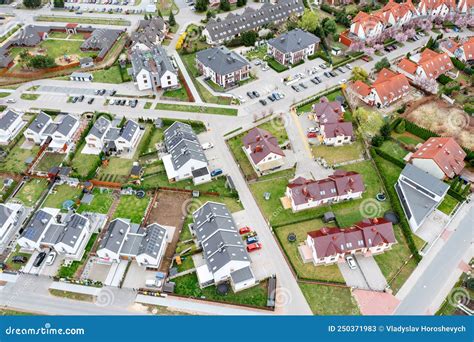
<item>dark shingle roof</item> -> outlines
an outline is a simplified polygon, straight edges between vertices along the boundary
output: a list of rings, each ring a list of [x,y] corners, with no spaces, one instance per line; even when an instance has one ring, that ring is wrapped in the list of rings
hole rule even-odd
[[[244,67],[249,65],[249,63],[245,58],[234,52],[229,50],[224,46],[220,46],[200,51],[196,54],[196,59],[201,63],[207,67],[211,69],[217,74],[221,75],[225,75],[239,70]]]
[[[309,46],[313,44],[319,44],[320,40],[317,36],[307,32],[300,29],[294,29],[268,41],[269,45],[284,53],[288,53],[295,52],[305,49]]]

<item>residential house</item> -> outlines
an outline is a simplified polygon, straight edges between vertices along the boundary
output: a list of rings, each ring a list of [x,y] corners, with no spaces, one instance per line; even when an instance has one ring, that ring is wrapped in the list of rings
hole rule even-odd
[[[132,70],[134,81],[139,90],[150,90],[157,91],[160,89],[166,89],[178,87],[179,83],[178,73],[166,51],[163,47],[157,46],[149,50],[136,49],[131,53],[130,57],[132,65]]]
[[[406,217],[413,232],[417,231],[427,218],[443,200],[450,186],[437,178],[413,165],[407,164],[401,173],[395,187],[399,199],[401,203]]]
[[[467,155],[464,151],[454,139],[450,137],[432,137],[425,142],[411,155],[410,160],[413,165],[422,170],[439,179],[449,178],[453,178],[461,173],[465,166],[464,159]]]
[[[0,145],[6,145],[10,143],[18,134],[24,126],[25,122],[22,119],[22,115],[10,109],[8,109],[0,115]]]
[[[137,30],[131,34],[131,42],[132,50],[138,49],[141,50],[151,50],[156,47],[161,45],[162,42],[166,37],[168,33],[169,29],[168,25],[164,19],[159,16],[157,16],[147,20],[140,20]]]
[[[285,195],[291,206],[293,212],[304,210],[327,204],[335,203],[352,199],[361,198],[365,188],[361,174],[351,171],[336,170],[332,175],[324,179],[315,180],[299,177],[290,182],[286,189]]]
[[[451,13],[454,13],[457,9],[455,0],[421,0],[418,6],[418,11],[421,16],[444,17]]]
[[[305,59],[309,56],[314,54],[319,45],[320,41],[319,37],[300,29],[294,29],[268,41],[267,46],[268,46],[267,53],[282,65],[286,65],[295,64]]]
[[[404,58],[398,63],[398,68],[405,73],[408,77],[415,78],[423,78],[436,79],[440,76],[447,73],[455,67],[447,53],[439,53],[427,48],[422,52],[409,58]]]
[[[208,162],[197,136],[190,125],[176,121],[164,131],[164,144],[168,153],[162,159],[169,181],[179,181],[192,178],[195,184],[199,184],[210,181],[211,177],[208,168]],[[206,169],[194,178],[193,171]]]
[[[88,32],[86,40],[82,44],[80,48],[83,51],[98,51],[97,55],[96,60],[99,61],[103,60],[107,54],[115,44],[125,30],[113,29],[98,28],[96,29],[89,29],[93,31],[89,33]],[[81,27],[80,31],[84,31],[86,29]]]
[[[256,127],[248,132],[242,139],[243,144],[243,148],[250,162],[256,171],[261,173],[279,168],[285,164],[285,155],[278,143],[278,139],[266,130]]]
[[[94,123],[85,139],[87,149],[83,149],[82,153],[87,154],[100,154],[104,149],[106,145],[105,137],[109,129],[112,128],[112,124],[110,120],[109,120],[104,116],[100,116]]]
[[[472,64],[474,63],[474,36],[458,42],[450,38],[445,40],[440,43],[440,48],[447,53],[450,57],[454,57],[458,59],[462,62]]]
[[[23,231],[17,242],[20,247],[29,250],[41,250],[41,243],[46,234],[49,227],[57,221],[57,217],[60,213],[60,210],[55,208],[43,208],[34,213],[28,224]]]
[[[311,262],[316,266],[323,265],[327,265],[344,262],[347,255],[352,255],[357,254],[365,256],[370,256],[383,253],[391,248],[397,242],[394,233],[392,223],[382,218],[371,218],[359,222],[348,228],[342,229],[336,227],[332,228],[325,227],[318,230],[309,232],[305,241],[305,245],[300,247],[299,250],[304,262]]]
[[[411,0],[401,3],[395,2],[395,0],[389,0],[384,7],[380,10],[378,12],[381,16],[385,22],[385,26],[401,26],[407,23],[417,16],[418,16],[417,10],[413,4]]]
[[[206,25],[202,33],[206,38],[207,44],[221,44],[238,36],[242,33],[252,30],[257,30],[268,24],[279,24],[286,21],[292,16],[301,16],[304,11],[304,6],[302,0],[282,0],[274,4],[266,2],[259,8],[255,9],[247,6],[241,14],[230,13],[223,19],[210,19]]]
[[[408,79],[405,75],[391,71],[391,70],[384,68],[378,74],[371,86],[359,80],[355,81],[352,86],[352,89],[355,93],[362,101],[371,106],[375,106],[378,108],[388,107],[393,103],[408,95],[410,93],[411,89]]]
[[[51,28],[47,26],[27,25],[21,29],[19,33],[15,38],[12,44],[13,46],[34,47],[41,43],[43,40],[47,39],[50,32]]]
[[[340,146],[352,143],[355,139],[352,122],[348,122],[342,121],[343,122],[329,123],[320,125],[320,129],[319,136],[323,144],[329,146]]]
[[[329,101],[324,96],[320,101],[312,106],[312,113],[309,117],[315,121],[319,130],[317,137],[322,144],[330,146],[339,146],[350,143],[354,140],[354,135],[352,123],[344,121],[344,114],[345,110],[339,101]]]
[[[81,69],[82,68],[86,68],[93,67],[94,65],[94,61],[92,57],[84,57],[79,59]]]
[[[69,114],[63,115],[58,115],[57,119],[53,121],[51,117],[44,112],[40,112],[23,134],[27,141],[34,143],[37,145],[42,145],[47,144],[47,150],[50,151],[60,153],[68,153],[73,143],[73,138],[79,127],[79,120]]]
[[[458,1],[457,12],[463,14],[467,14],[474,15],[474,1],[472,0],[460,0]]]
[[[197,52],[196,57],[196,63],[199,73],[205,77],[210,79],[219,86],[226,88],[238,85],[240,82],[250,78],[250,63],[242,56],[228,49],[224,46],[219,46]]]
[[[4,252],[3,251],[3,246],[7,245],[12,237],[20,227],[22,223],[21,219],[24,211],[24,207],[20,204],[10,203],[0,204],[0,251]]]
[[[106,233],[99,243],[97,254],[101,262],[112,263],[118,263],[122,260],[135,260],[140,266],[152,269],[157,269],[160,264],[169,240],[167,229],[156,223],[151,224],[146,227],[140,227],[139,225],[131,223],[130,220],[118,218],[112,221],[107,229]]]
[[[368,14],[364,12],[359,12],[353,19],[349,30],[350,34],[354,35],[361,40],[365,40],[371,38],[379,36],[382,32],[385,26],[384,18],[380,15],[376,14]]]
[[[251,261],[237,227],[231,214],[224,204],[213,202],[207,202],[193,213],[192,233],[195,235],[198,246],[202,248],[204,261],[205,263],[196,267],[196,272],[200,286],[204,287],[228,281],[230,281],[235,291],[243,290],[256,284],[255,277],[251,269]]]

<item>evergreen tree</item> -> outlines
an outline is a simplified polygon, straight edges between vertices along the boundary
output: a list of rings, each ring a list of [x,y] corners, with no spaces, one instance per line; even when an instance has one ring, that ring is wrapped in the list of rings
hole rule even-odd
[[[229,0],[220,0],[220,3],[219,8],[223,11],[230,11],[231,8]]]
[[[168,24],[171,26],[175,26],[176,25],[176,21],[173,13],[171,10],[168,20]]]

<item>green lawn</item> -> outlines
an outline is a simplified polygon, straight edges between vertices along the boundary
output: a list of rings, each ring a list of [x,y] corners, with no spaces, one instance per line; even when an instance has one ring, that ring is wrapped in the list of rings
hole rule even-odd
[[[163,141],[164,137],[164,129],[156,129],[152,131],[152,135],[150,139],[149,143],[145,151],[145,153],[149,153],[152,152],[157,151],[156,146],[159,143]]]
[[[159,0],[161,1],[157,1],[156,6],[157,8],[163,16],[169,16],[171,11],[173,11],[174,14],[177,14],[179,12],[179,8],[175,3],[173,0]]]
[[[52,167],[56,166],[60,166],[63,161],[65,157],[65,154],[56,153],[52,153],[46,152],[42,157],[38,164],[36,165],[35,170],[36,171],[48,172]]]
[[[257,48],[255,48],[248,52],[245,56],[248,60],[253,60],[259,58],[257,59],[263,60],[267,54],[267,46],[264,45]]]
[[[23,185],[20,191],[16,194],[15,199],[20,200],[25,206],[29,207],[33,207],[40,198],[42,193],[47,189],[48,183],[45,179],[31,179]]]
[[[300,287],[314,315],[359,315],[360,313],[356,301],[352,296],[349,288],[346,288],[305,283],[299,283]]]
[[[4,98],[9,96],[13,94],[9,92],[0,92],[0,98]]]
[[[401,134],[394,132],[392,132],[391,135],[394,138],[405,144],[410,145],[416,146],[417,144],[425,142],[424,141],[424,140],[408,132],[401,133]]]
[[[440,204],[437,209],[446,214],[446,215],[450,215],[456,206],[459,202],[456,199],[449,195],[446,195],[444,199]]]
[[[193,105],[161,103],[157,103],[155,107],[156,110],[182,111],[187,112],[203,113],[210,114],[226,115],[235,116],[238,114],[238,109],[234,108],[214,107],[201,106],[197,105]]]
[[[267,58],[266,60],[268,64],[268,66],[277,72],[280,73],[289,69],[285,66],[281,64],[273,58]]]
[[[95,71],[92,73],[94,78],[92,82],[106,83],[119,84],[123,82],[121,71],[120,67],[117,65],[115,65],[111,67],[110,68],[101,70]]]
[[[28,259],[30,258],[31,254],[18,252],[20,248],[21,247],[17,246],[14,252],[11,253],[5,263],[10,270],[18,270],[27,263],[22,264],[18,263],[13,263],[12,260],[14,256],[23,256],[27,258]]]
[[[292,266],[299,278],[324,281],[345,283],[344,279],[337,265],[321,266],[315,266],[311,263],[303,263],[297,247],[306,240],[308,232],[320,229],[325,226],[330,227],[334,227],[334,224],[324,224],[321,219],[314,219],[308,221],[280,227],[274,229],[276,235],[281,245],[290,261]],[[297,241],[293,242],[288,242],[288,235],[291,233],[296,234]]]
[[[49,207],[53,208],[62,209],[63,207],[63,203],[68,200],[72,200],[77,204],[80,199],[82,192],[83,191],[79,188],[72,187],[66,184],[65,184],[55,186],[44,202],[43,207]]]
[[[389,140],[384,142],[380,148],[380,150],[381,150],[390,155],[401,160],[408,154],[408,151],[407,151],[398,144],[391,140]]]
[[[99,172],[99,179],[103,181],[116,182],[124,182],[127,180],[133,165],[133,160],[129,159],[125,159],[117,157],[112,157],[109,159],[109,163],[107,167],[102,166]]]
[[[25,171],[27,167],[25,163],[26,160],[31,157],[35,157],[39,151],[39,147],[35,146],[31,149],[25,149],[21,148],[22,144],[25,142],[25,138],[23,136],[14,147],[10,151],[8,155],[4,161],[0,163],[0,170],[2,171],[16,173],[21,173]]]
[[[220,196],[216,197],[216,196],[201,195],[198,199],[203,204],[207,202],[207,201],[211,201],[225,204],[231,213],[237,212],[243,210],[243,207],[240,201],[239,201],[235,198],[228,196]]]
[[[114,218],[125,218],[129,219],[134,223],[140,224],[142,221],[146,211],[150,199],[147,195],[145,198],[141,199],[131,195],[121,196],[119,204],[114,214]]]
[[[40,48],[45,50],[45,53],[49,56],[55,59],[59,57],[63,57],[65,55],[77,55],[81,57],[93,57],[97,55],[97,52],[83,51],[80,48],[84,41],[70,40],[66,41],[62,40],[49,39],[42,42],[39,46]]]
[[[80,204],[77,211],[79,213],[87,212],[91,212],[103,214],[107,214],[114,200],[112,190],[104,188],[94,188],[93,192],[94,198],[90,204]]]
[[[189,99],[186,91],[184,87],[181,87],[177,89],[173,89],[165,90],[163,93],[163,97],[171,98],[173,99],[185,101],[189,101]]]
[[[83,256],[81,260],[79,261],[73,261],[71,265],[67,267],[65,266],[61,266],[58,271],[57,276],[61,278],[73,278],[80,267],[82,265],[85,263],[94,244],[98,236],[98,233],[94,233],[89,240],[85,248],[85,251]]]
[[[153,103],[151,102],[146,102],[144,106],[144,109],[150,109],[152,107]]]
[[[82,154],[83,146],[75,155],[71,163],[72,168],[74,173],[81,177],[87,177],[97,166],[100,159],[99,155],[94,155]]]
[[[98,25],[111,25],[126,26],[130,26],[130,21],[122,19],[114,19],[98,18],[94,18],[71,16],[56,16],[40,15],[35,18],[36,21],[56,22],[73,23],[87,24]]]
[[[266,307],[267,297],[267,282],[263,282],[251,288],[235,293],[231,291],[226,295],[221,295],[217,293],[215,285],[200,290],[198,283],[197,275],[194,273],[173,279],[176,284],[175,293],[179,295],[198,298],[207,299],[229,303],[250,305],[262,307]]]
[[[357,140],[351,144],[347,144],[342,146],[331,146],[321,145],[312,147],[312,153],[315,158],[320,157],[325,159],[327,163],[331,166],[342,163],[362,158],[364,149],[361,141]]]
[[[38,99],[41,96],[38,94],[33,94],[23,93],[25,94],[21,94],[20,98],[24,100],[34,101]]]
[[[27,316],[36,315],[33,313],[22,311],[7,309],[0,309],[0,315],[3,316]]]

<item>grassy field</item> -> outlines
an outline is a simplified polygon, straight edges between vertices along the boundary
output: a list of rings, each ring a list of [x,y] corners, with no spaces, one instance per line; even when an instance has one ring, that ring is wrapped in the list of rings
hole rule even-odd
[[[114,200],[112,191],[108,189],[104,188],[94,188],[93,192],[94,198],[90,204],[81,204],[78,208],[78,213],[82,213],[87,211],[96,213],[107,214]]]
[[[424,141],[424,140],[408,132],[401,133],[401,134],[394,132],[393,133],[392,131],[391,136],[399,141],[408,145],[412,145],[416,146],[417,144],[425,142]]]
[[[316,219],[290,225],[279,227],[274,230],[280,243],[291,263],[298,277],[306,279],[316,280],[345,283],[344,279],[337,265],[323,266],[315,266],[311,263],[303,263],[298,250],[298,245],[302,244],[306,239],[308,232],[320,229],[325,226],[330,227],[335,225],[333,224],[325,224],[319,219]],[[295,233],[297,240],[294,242],[288,242],[288,234]]]
[[[181,87],[177,89],[172,89],[166,90],[164,91],[162,96],[165,97],[174,99],[178,100],[187,101],[189,100],[188,97],[187,93],[184,87]]]
[[[57,297],[61,297],[70,299],[75,300],[90,302],[93,302],[94,298],[94,296],[86,294],[84,294],[73,292],[65,291],[54,289],[49,289],[50,294]]]
[[[22,94],[21,94],[20,98],[24,100],[34,101],[38,99],[41,96],[38,94],[32,94],[24,93]]]
[[[75,155],[71,163],[71,166],[74,172],[81,177],[86,177],[96,166],[99,159],[99,155],[92,155],[82,154],[83,146]]]
[[[114,214],[114,218],[128,218],[134,223],[140,224],[142,221],[150,199],[151,198],[147,197],[140,199],[135,196],[130,195],[128,196],[122,196],[116,210]]]
[[[150,139],[149,143],[145,151],[145,153],[149,153],[152,152],[157,151],[156,146],[159,143],[163,141],[164,135],[164,130],[162,129],[156,129],[152,131],[152,135]]]
[[[162,103],[157,103],[155,107],[156,110],[160,110],[179,111],[199,113],[214,114],[223,115],[236,116],[238,113],[238,109],[234,108],[214,107],[201,106],[197,105],[193,105]]]
[[[450,215],[455,208],[458,203],[459,203],[456,199],[449,195],[446,195],[444,199],[440,204],[437,209],[446,214],[446,215]]]
[[[48,183],[45,179],[32,179],[23,185],[20,191],[16,194],[15,199],[20,200],[25,206],[29,207],[33,207],[40,198],[42,193],[46,190]]]
[[[281,64],[273,58],[267,58],[266,60],[268,64],[268,66],[277,72],[280,73],[289,69],[285,66]]]
[[[70,40],[66,41],[64,40],[46,39],[38,46],[42,49],[44,49],[46,54],[51,57],[55,59],[67,55],[77,55],[80,57],[93,57],[97,55],[97,52],[83,51],[80,48],[84,41],[74,40]]]
[[[72,16],[54,16],[40,15],[35,18],[36,21],[56,22],[73,23],[86,24],[107,25],[130,26],[130,21],[122,19],[116,19],[96,18],[92,18]]]
[[[393,157],[397,158],[401,160],[408,154],[408,152],[395,142],[390,140],[384,142],[380,148],[383,151],[387,153]]]
[[[27,258],[28,259],[30,258],[31,254],[26,253],[22,253],[18,250],[20,249],[18,245],[14,252],[11,253],[5,263],[10,270],[18,270],[27,263],[22,264],[18,263],[13,263],[12,261],[13,257],[18,256],[23,256]]]
[[[315,158],[320,157],[325,159],[330,166],[362,158],[363,156],[363,147],[362,143],[358,139],[351,144],[340,146],[329,146],[321,145],[312,147],[312,153]]]
[[[107,69],[99,70],[95,71],[92,73],[94,78],[93,82],[106,83],[118,84],[123,83],[120,66],[115,65]]]
[[[314,315],[359,315],[360,313],[356,301],[352,296],[349,288],[343,288],[316,284],[300,283],[300,287]]]
[[[44,154],[43,155],[41,159],[35,168],[36,171],[48,172],[52,167],[56,166],[60,166],[60,165],[63,161],[65,157],[65,154],[55,153],[50,153],[48,152]]]
[[[125,159],[117,157],[111,157],[107,167],[102,166],[99,172],[99,179],[104,181],[117,182],[124,182],[127,180],[133,165],[133,160],[129,159]]]
[[[211,196],[201,195],[198,199],[202,204],[206,203],[208,201],[216,202],[225,204],[231,213],[237,212],[243,210],[243,207],[240,201],[239,201],[235,198],[227,196]]]
[[[264,307],[266,306],[267,298],[267,283],[263,282],[251,288],[235,293],[230,290],[227,295],[221,295],[217,293],[215,285],[200,290],[198,283],[197,275],[193,273],[173,279],[176,284],[175,291],[176,294],[189,297],[201,298],[236,304],[243,304]]]
[[[23,136],[9,153],[5,160],[0,163],[0,170],[2,171],[16,173],[21,173],[25,171],[27,167],[25,163],[26,160],[31,157],[35,157],[39,151],[39,147],[35,146],[31,149],[25,149],[21,148],[22,144],[25,142],[25,138]]]
[[[78,202],[82,193],[82,189],[72,187],[66,184],[55,186],[51,193],[47,197],[42,207],[49,207],[53,208],[62,209],[63,207],[63,203],[68,200],[72,200],[76,203]]]
[[[171,11],[175,14],[179,13],[179,8],[175,3],[173,0],[158,0],[156,4],[157,10],[159,10],[162,15],[165,16],[169,16]]]

